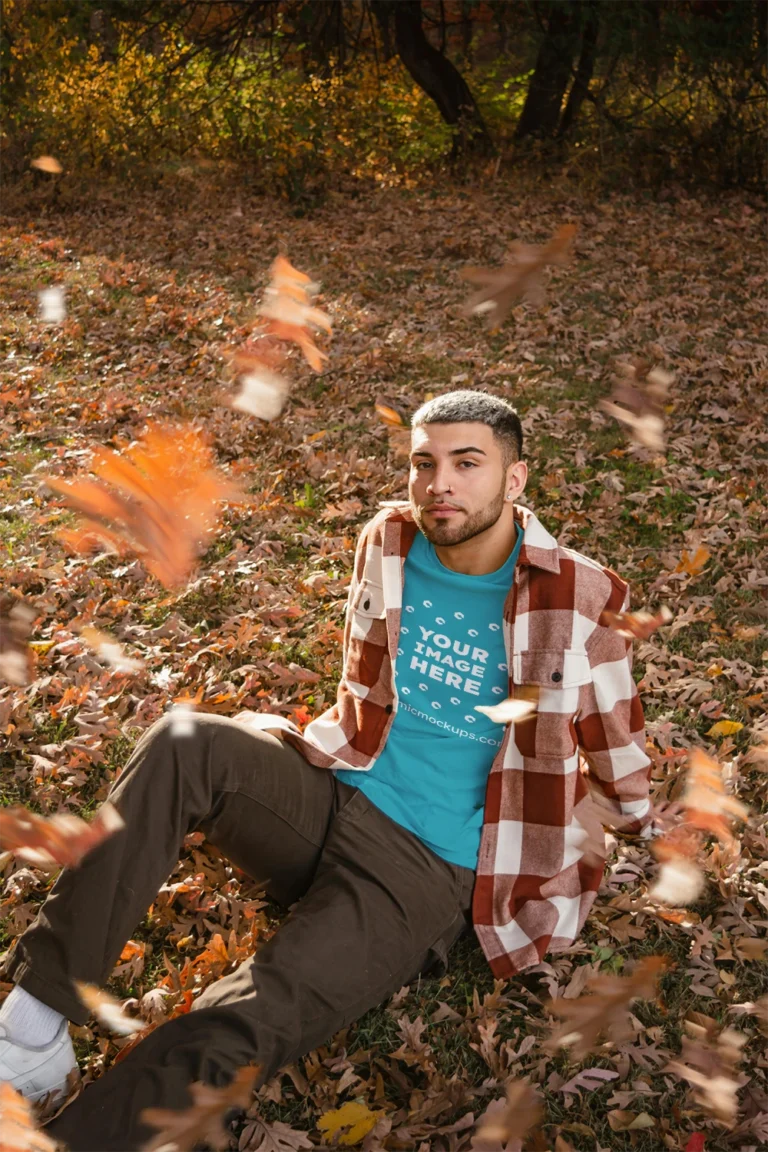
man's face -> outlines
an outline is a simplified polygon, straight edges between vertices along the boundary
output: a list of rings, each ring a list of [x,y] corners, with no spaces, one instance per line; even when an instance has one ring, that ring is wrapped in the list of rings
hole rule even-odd
[[[493,526],[504,510],[507,477],[500,445],[491,428],[481,423],[470,422],[451,424],[433,423],[413,428],[409,490],[409,496],[415,521],[428,540],[439,547],[461,544]]]

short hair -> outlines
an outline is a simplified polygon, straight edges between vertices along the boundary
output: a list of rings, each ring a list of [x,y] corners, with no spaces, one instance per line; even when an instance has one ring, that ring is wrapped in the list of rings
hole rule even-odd
[[[445,393],[426,402],[418,408],[411,420],[411,427],[434,423],[450,423],[477,422],[489,426],[500,443],[505,465],[521,459],[523,447],[523,430],[517,411],[510,402],[482,391],[461,389]]]

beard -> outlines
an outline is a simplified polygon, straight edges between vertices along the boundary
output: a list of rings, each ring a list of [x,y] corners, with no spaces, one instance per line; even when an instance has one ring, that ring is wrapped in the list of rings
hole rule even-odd
[[[448,547],[462,544],[492,527],[498,521],[504,506],[504,485],[501,490],[488,506],[481,510],[464,516],[463,520],[459,519],[459,523],[437,520],[431,527],[424,522],[424,510],[411,501],[411,506],[415,521],[420,530],[433,545]]]

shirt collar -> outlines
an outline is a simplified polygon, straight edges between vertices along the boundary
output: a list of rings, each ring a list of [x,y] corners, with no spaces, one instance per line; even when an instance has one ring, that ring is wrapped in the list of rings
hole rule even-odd
[[[522,505],[514,504],[514,521],[522,528],[524,535],[517,563],[555,573],[560,571],[558,542],[546,529],[533,511]],[[391,501],[382,505],[388,510],[386,518],[387,522],[402,522],[416,527],[409,503]]]

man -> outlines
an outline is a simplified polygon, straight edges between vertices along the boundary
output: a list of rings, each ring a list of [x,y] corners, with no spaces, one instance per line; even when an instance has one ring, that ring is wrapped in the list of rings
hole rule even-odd
[[[445,971],[448,948],[472,924],[495,975],[508,978],[576,940],[599,886],[603,864],[583,857],[584,819],[590,785],[616,813],[616,825],[630,833],[650,832],[649,760],[644,751],[644,724],[626,640],[599,622],[603,611],[628,608],[628,586],[612,571],[558,544],[530,511],[515,502],[527,484],[520,422],[511,404],[483,393],[463,389],[422,405],[413,418],[409,503],[383,510],[361,531],[350,585],[338,703],[301,732],[285,719],[253,714],[233,719],[200,714],[192,737],[176,737],[167,717],[145,733],[110,795],[126,826],[92,852],[77,869],[62,872],[37,919],[17,943],[8,971],[17,984],[0,1012],[0,1074],[31,1097],[61,1086],[74,1061],[66,1020],[82,1024],[88,1015],[72,989],[72,979],[104,984],[129,935],[175,864],[183,837],[196,828],[285,905],[296,904],[275,935],[233,973],[204,990],[191,1011],[151,1032],[128,1056],[76,1099],[49,1128],[73,1150],[135,1149],[151,1134],[138,1120],[142,1107],[188,1107],[190,1082],[228,1083],[238,1066],[259,1062],[261,1083],[425,971]],[[533,717],[504,727],[483,710],[511,696],[539,700]]]

